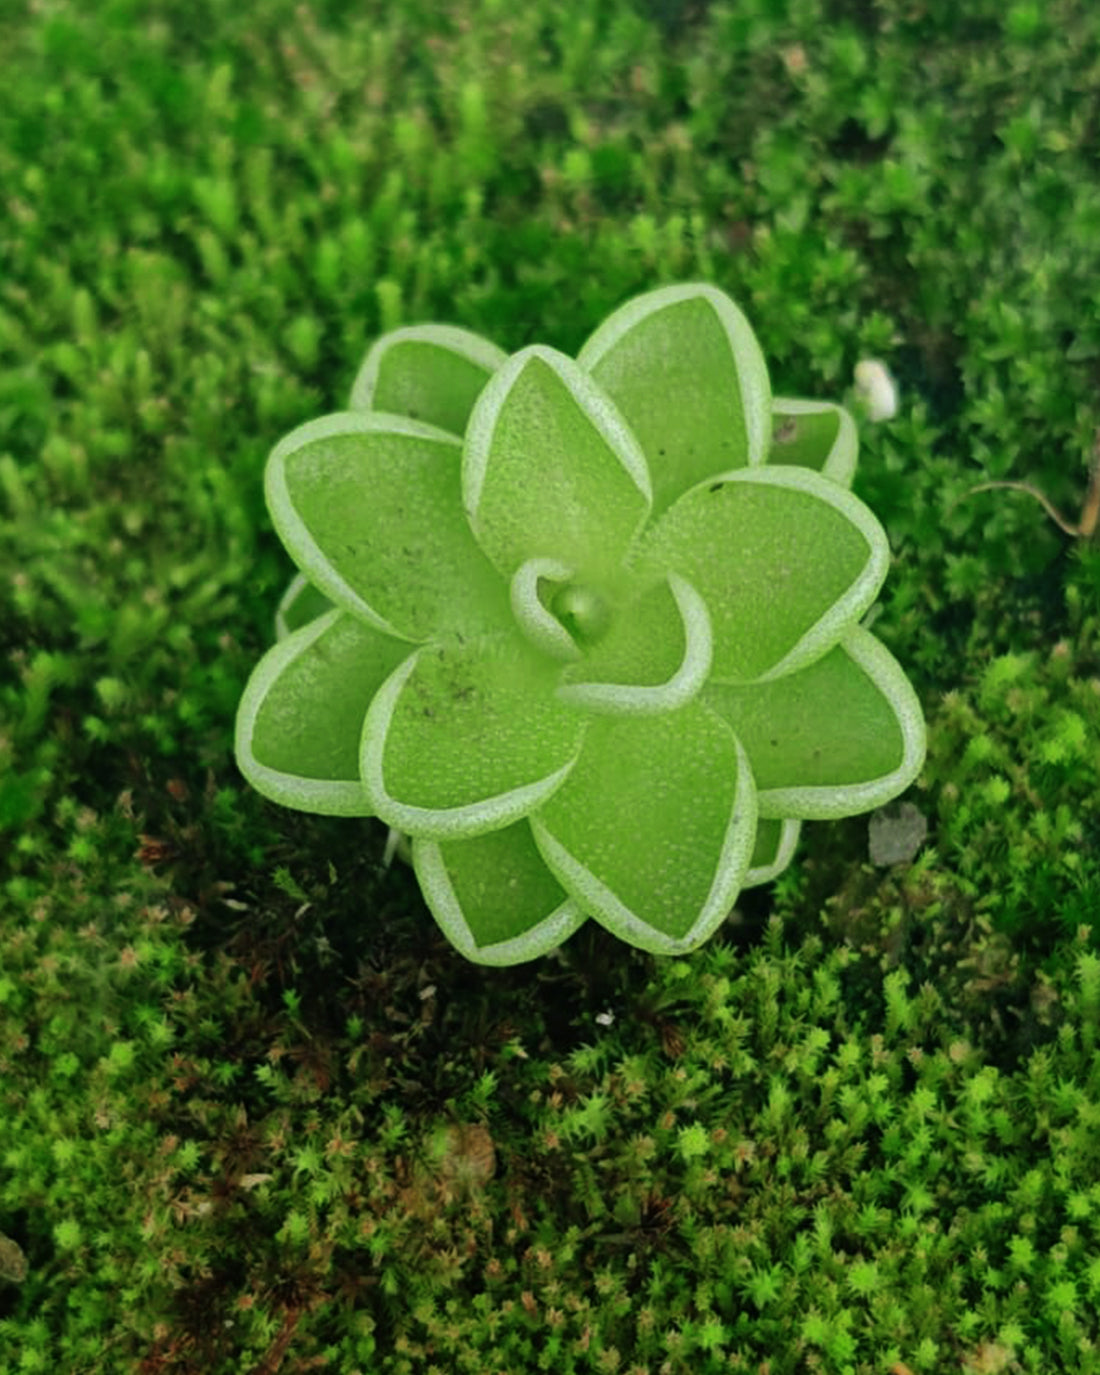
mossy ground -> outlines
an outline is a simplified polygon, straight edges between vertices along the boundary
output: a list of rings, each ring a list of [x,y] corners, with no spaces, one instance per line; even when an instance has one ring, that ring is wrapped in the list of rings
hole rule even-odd
[[[109,0],[0,6],[0,1003],[0,1372],[388,1372],[1003,1372],[1100,1371],[1100,550],[1063,534],[1020,492],[967,490],[991,478],[1031,481],[1068,514],[1081,505],[1100,408],[1100,183],[1100,12],[1085,0],[948,0],[365,4]],[[383,329],[430,318],[465,325],[513,350],[537,338],[570,351],[629,294],[685,278],[714,280],[746,307],[782,394],[842,398],[859,357],[884,357],[902,383],[899,418],[864,430],[857,489],[886,523],[896,556],[875,629],[911,673],[930,718],[930,761],[911,797],[929,820],[929,842],[911,865],[869,865],[866,819],[808,827],[797,861],[775,886],[745,895],[728,929],[690,959],[663,962],[622,947],[590,924],[555,957],[507,972],[470,967],[441,938],[402,867],[383,869],[381,827],[284,813],[245,788],[231,761],[232,716],[289,571],[262,507],[261,464],[282,432],[342,403],[366,345]]]

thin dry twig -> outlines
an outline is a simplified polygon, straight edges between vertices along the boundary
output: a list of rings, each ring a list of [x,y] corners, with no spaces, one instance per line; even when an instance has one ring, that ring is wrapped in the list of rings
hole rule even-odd
[[[1022,491],[1038,500],[1052,520],[1067,534],[1075,538],[1091,538],[1100,523],[1100,430],[1098,430],[1094,442],[1089,484],[1084,501],[1079,522],[1075,524],[1068,522],[1041,491],[1030,484],[1017,481],[993,481],[977,485],[968,490],[967,495],[994,489],[1008,489]]]

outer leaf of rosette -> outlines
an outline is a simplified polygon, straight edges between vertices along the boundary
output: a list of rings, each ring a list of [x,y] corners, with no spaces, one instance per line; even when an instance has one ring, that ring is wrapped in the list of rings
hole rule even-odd
[[[889,550],[885,532],[869,508],[844,487],[809,469],[767,465],[720,475],[687,492],[647,531],[632,557],[637,575],[675,570],[702,596],[710,615],[714,645],[712,680],[738,683],[783,676],[826,652],[870,606],[888,571]]]
[[[387,412],[426,422],[459,436],[464,433],[473,403],[491,375],[506,361],[507,354],[493,343],[472,332],[452,326],[428,324],[399,328],[380,337],[368,350],[351,390],[349,410]]]
[[[793,857],[800,833],[801,822],[791,819],[773,819],[759,818],[756,839],[751,861],[742,886],[748,888],[770,882],[785,870]]]
[[[532,559],[550,558],[574,568],[579,579],[598,581],[616,576],[625,552],[646,521],[650,508],[650,487],[645,458],[614,405],[574,361],[552,349],[534,345],[511,356],[479,395],[468,424],[462,462],[463,503],[476,539],[499,572],[510,580],[519,568]]]
[[[561,666],[529,645],[515,629],[499,635],[432,643],[415,651],[389,678],[374,698],[364,722],[360,754],[361,773],[373,808],[388,824],[415,837],[449,841],[480,835],[520,820],[549,797],[567,777],[578,756],[585,731],[586,718],[554,695]]]
[[[420,839],[413,843],[413,864],[426,902],[447,938],[469,961],[498,966],[513,965],[539,957],[562,944],[582,925],[586,918],[545,866],[525,820],[473,839],[441,843]]]
[[[289,634],[264,655],[248,680],[238,710],[234,747],[239,769],[253,786],[265,796],[285,806],[326,815],[368,816],[373,814],[359,771],[359,742],[364,719],[374,693],[408,655],[411,646],[383,634],[335,608]]]
[[[334,608],[332,602],[309,582],[305,575],[299,572],[292,579],[278,605],[275,618],[275,633],[278,640],[284,639],[291,633]]]
[[[460,492],[460,440],[440,429],[394,415],[344,412],[306,423],[289,434],[273,450],[264,473],[267,502],[276,530],[303,573],[320,594],[383,632],[415,642],[441,631],[473,633],[509,624],[508,591],[472,537],[462,512]]]
[[[858,434],[855,421],[845,409],[831,402],[788,398],[773,398],[771,445],[767,461],[769,465],[801,466],[813,469],[845,487],[850,487],[856,469],[858,452]]]
[[[919,772],[925,755],[925,726],[919,702],[904,672],[880,640],[859,625],[849,628],[838,645],[814,663],[781,678],[739,686],[709,682],[702,697],[736,732],[752,762],[761,816],[770,818],[828,819],[854,815],[886,804],[911,784]]]
[[[712,474],[764,463],[768,454],[771,413],[770,385],[763,355],[745,316],[725,293],[705,284],[685,284],[662,288],[629,301],[610,316],[584,344],[577,360],[614,402],[639,441],[649,466],[653,488],[653,511],[656,516],[698,482]]]
[[[656,954],[675,954],[694,949],[707,939],[728,915],[750,864],[758,816],[751,767],[735,735],[714,712],[694,701],[679,711],[660,715],[593,718],[577,765],[558,791],[531,816],[531,828],[546,864],[579,906],[624,941]]]

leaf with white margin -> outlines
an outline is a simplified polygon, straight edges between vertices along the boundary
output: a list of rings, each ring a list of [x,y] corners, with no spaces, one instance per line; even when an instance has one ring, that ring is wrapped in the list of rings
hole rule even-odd
[[[611,402],[574,361],[550,348],[535,345],[511,356],[480,394],[468,424],[462,462],[463,503],[476,539],[498,570],[509,579],[525,561],[545,557],[569,564],[585,580],[610,576],[618,567],[625,551],[645,522],[651,505],[649,479],[641,449]]]
[[[766,462],[771,421],[770,386],[764,356],[744,315],[728,296],[710,285],[686,284],[658,289],[627,302],[598,327],[579,352],[578,362],[613,400],[640,443],[651,473],[654,515],[661,513],[685,491],[712,474]]]
[[[688,492],[646,533],[633,560],[640,575],[665,570],[678,572],[700,593],[710,614],[714,641],[712,680],[736,683],[774,678],[791,672],[823,654],[871,606],[888,570],[889,550],[885,533],[871,510],[848,490],[807,468],[765,467],[727,473]]]
[[[767,461],[769,465],[803,466],[814,469],[843,486],[850,488],[857,464],[858,434],[855,421],[845,409],[831,402],[774,397],[772,405],[773,417],[771,446]]]
[[[917,777],[925,756],[925,726],[919,702],[904,672],[880,640],[860,626],[853,626],[833,650],[804,669],[779,679],[736,687],[709,683],[703,698],[731,724],[752,761],[761,815],[774,818],[828,819],[852,815],[878,807],[896,797]]]
[[[485,338],[464,329],[436,323],[399,328],[380,337],[369,349],[354,381],[349,402],[349,410],[387,412],[426,422],[460,437],[464,433],[475,399],[494,372],[507,360],[507,353]]]
[[[662,715],[593,719],[577,765],[558,791],[530,817],[532,831],[547,865],[579,906],[624,941],[656,954],[677,954],[696,948],[722,923],[734,902],[752,854],[758,813],[749,761],[732,731],[717,715],[695,701],[679,711]]]
[[[411,651],[408,644],[386,636],[342,611],[334,609],[289,634],[265,654],[252,673],[238,708],[234,751],[241,772],[261,794],[285,806],[327,815],[366,816],[374,814],[359,773],[359,744],[363,723],[373,695]]]
[[[275,619],[275,633],[278,640],[284,639],[291,633],[331,610],[333,606],[330,600],[310,584],[305,575],[299,572],[293,577],[277,607]]]
[[[335,603],[389,634],[417,642],[441,631],[483,631],[509,623],[507,589],[474,541],[462,513],[460,494],[460,441],[441,430],[396,416],[344,412],[301,425],[272,450],[265,476],[267,501],[275,527],[288,550],[313,585]]]
[[[528,822],[523,821],[476,838],[441,843],[422,839],[414,840],[412,852],[413,865],[426,901],[440,928],[460,953],[473,962],[497,966],[513,965],[539,957],[562,944],[587,920],[547,868],[533,840]]]
[[[389,679],[374,698],[364,724],[360,757],[362,774],[372,806],[387,824],[413,835],[445,840],[477,835],[517,821],[541,803],[565,780],[579,753],[586,723],[580,714],[558,701],[554,692],[561,666],[527,645],[516,630],[465,642],[436,643],[418,649]]]
[[[674,573],[616,612],[608,634],[584,654],[580,663],[565,668],[557,695],[562,700],[591,711],[610,715],[643,714],[676,710],[691,700],[705,684],[712,662],[712,639],[708,610],[697,592],[683,579]]]
[[[749,868],[741,886],[747,888],[770,882],[785,870],[793,857],[800,833],[801,822],[791,819],[770,819],[762,818],[758,820],[756,840]]]
[[[548,608],[542,592],[543,583],[550,588],[562,586],[573,576],[573,569],[552,559],[536,558],[526,562],[515,572],[510,585],[510,603],[515,621],[530,643],[552,657],[566,662],[577,659],[581,654],[577,644],[561,622]]]

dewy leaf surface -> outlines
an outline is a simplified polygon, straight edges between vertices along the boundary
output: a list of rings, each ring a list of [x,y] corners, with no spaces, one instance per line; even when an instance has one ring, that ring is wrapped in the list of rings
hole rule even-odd
[[[275,624],[277,638],[281,639],[334,608],[332,602],[310,583],[303,573],[297,573],[290,582],[276,611]]]
[[[653,511],[658,515],[689,488],[710,475],[765,461],[770,423],[770,390],[766,365],[747,320],[730,299],[713,287],[689,284],[660,289],[629,302],[615,312],[596,330],[579,353],[578,361],[611,397],[638,439],[649,465],[653,487]]]
[[[284,638],[265,654],[251,675],[238,710],[235,748],[240,770],[262,794],[284,805],[330,815],[363,816],[372,814],[359,771],[359,743],[364,719],[374,693],[408,654],[411,646],[386,636],[344,612],[333,610]]]
[[[524,821],[472,839],[449,842],[413,841],[413,864],[425,898],[440,927],[461,953],[475,962],[497,965],[510,965],[537,957],[567,940],[586,919],[547,868],[535,844],[528,823]]]
[[[541,589],[545,585],[552,590],[565,586],[573,573],[569,567],[551,559],[535,558],[521,565],[513,576],[510,586],[510,602],[515,622],[529,641],[544,653],[563,661],[575,660],[581,654],[578,646],[562,623],[550,610]]]
[[[678,572],[700,592],[710,614],[714,640],[712,680],[741,682],[788,672],[822,654],[870,606],[886,574],[889,554],[885,534],[871,511],[845,488],[807,469],[767,468],[741,470],[698,486],[681,498],[644,537],[636,560],[640,571],[659,569]]]
[[[752,775],[743,751],[725,723],[708,709],[693,702],[680,711],[656,716],[593,719],[576,767],[559,790],[531,818],[532,830],[547,864],[578,904],[622,939],[656,954],[694,949],[722,922],[732,904],[751,857],[757,815]]]
[[[850,487],[857,463],[858,434],[854,420],[842,407],[829,402],[774,397],[771,445],[767,461],[769,465],[810,467],[846,487]]]
[[[474,401],[494,371],[506,361],[506,353],[488,340],[463,329],[441,325],[418,325],[395,330],[379,338],[368,352],[352,387],[349,410],[393,413],[430,424],[459,436],[463,435]]]
[[[908,680],[889,652],[871,633],[855,625],[832,651],[802,670],[768,682],[736,687],[709,683],[703,697],[734,729],[751,759],[762,816],[777,818],[833,818],[868,810],[892,799],[915,779],[924,758],[925,730],[919,704]]]
[[[785,870],[794,854],[802,825],[798,820],[758,818],[758,820],[755,843],[749,867],[742,884],[745,888],[762,884],[772,880]]]
[[[552,349],[534,346],[512,356],[478,397],[467,432],[462,471],[463,501],[476,537],[495,567],[508,579],[529,559],[544,557],[564,562],[586,578],[611,577],[650,510],[650,491],[644,456],[612,404],[572,360]]]
[[[341,413],[299,427],[275,447],[265,474],[268,502],[276,528],[293,557],[315,586],[335,602],[391,634],[418,641],[440,631],[477,631],[505,625],[509,618],[507,589],[474,541],[460,508],[460,441],[443,432],[400,417]]]
[[[584,733],[584,717],[555,698],[558,665],[526,644],[516,632],[459,643],[433,644],[418,650],[385,684],[372,703],[364,726],[361,755],[362,775],[376,811],[387,823],[410,833],[444,840],[477,835],[520,819],[553,792],[573,765]]]

